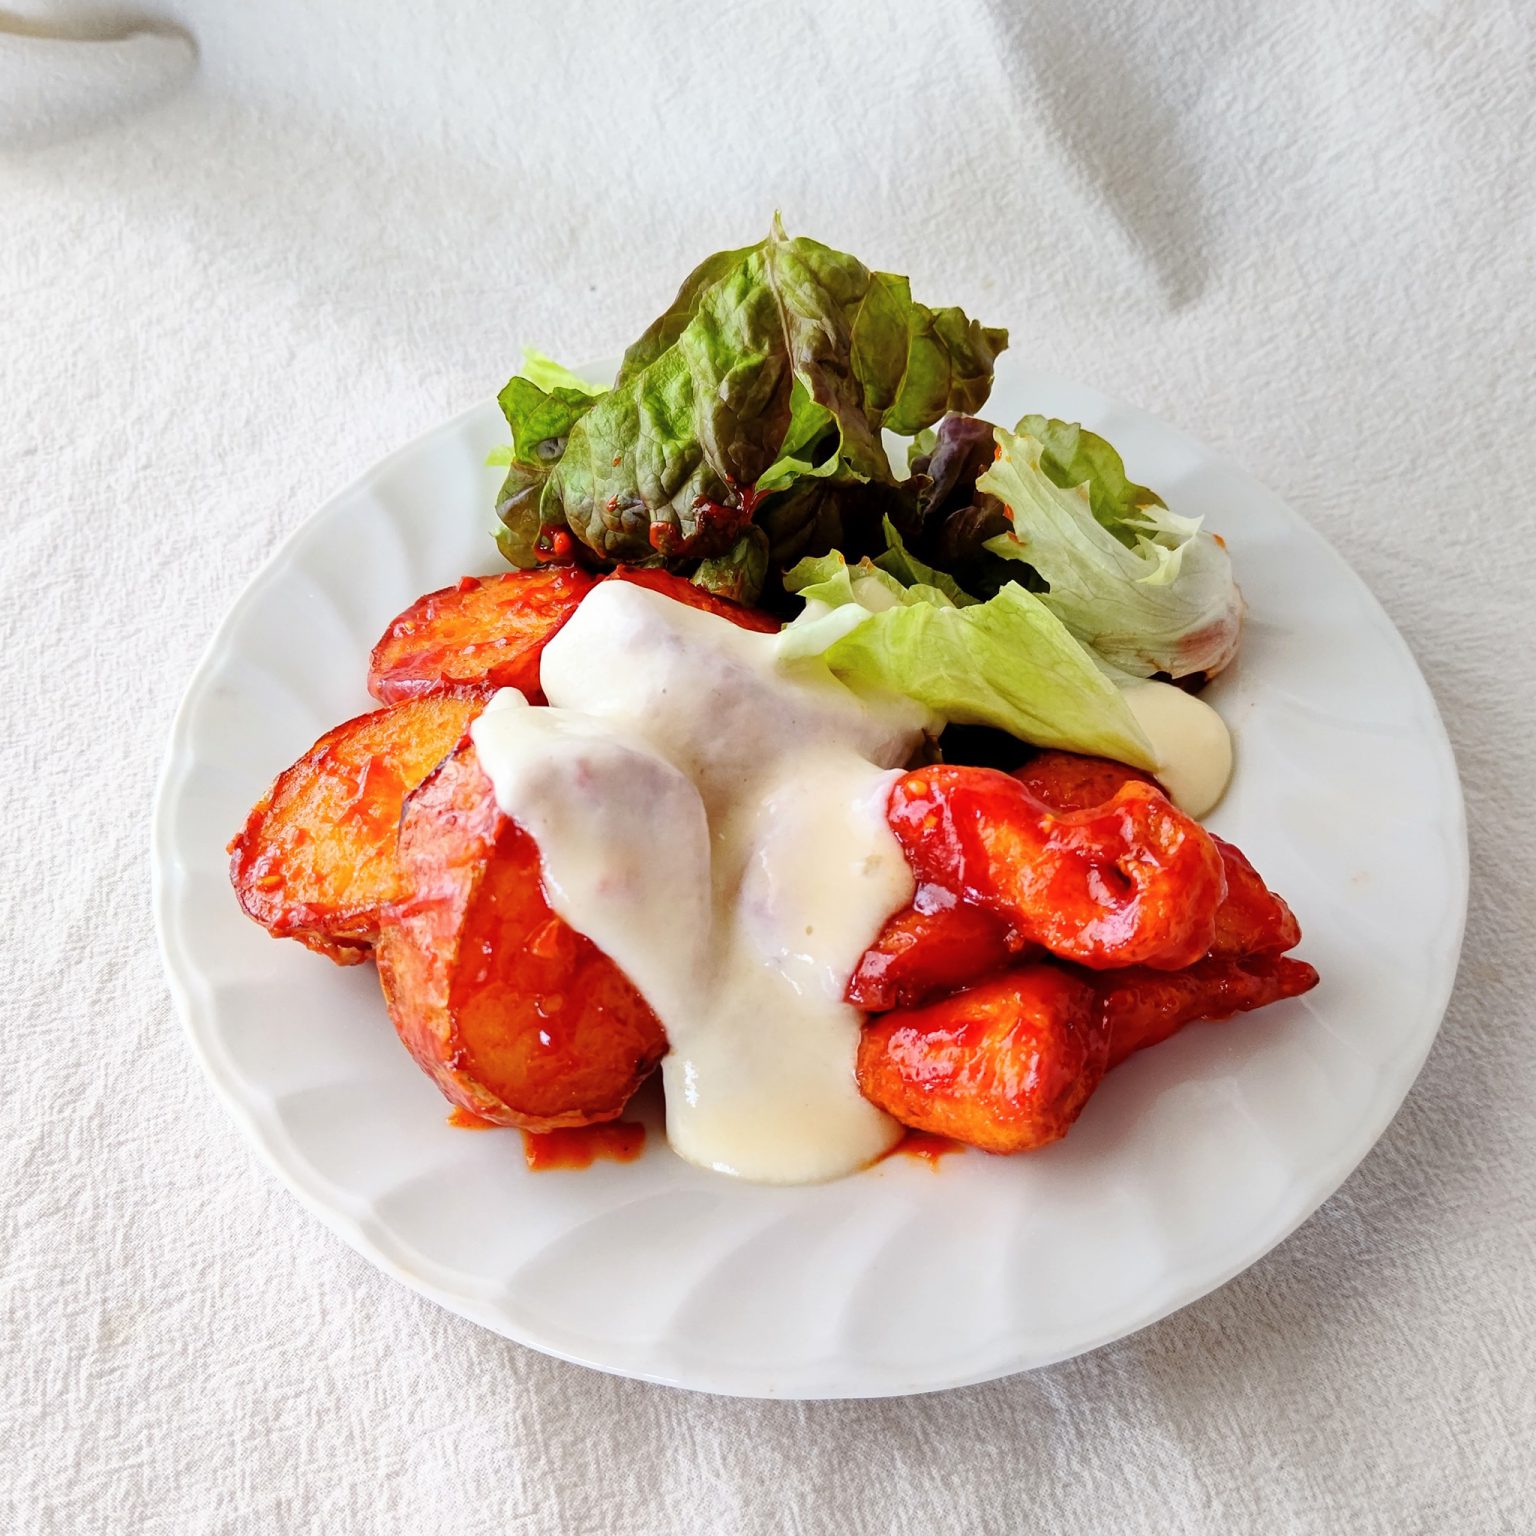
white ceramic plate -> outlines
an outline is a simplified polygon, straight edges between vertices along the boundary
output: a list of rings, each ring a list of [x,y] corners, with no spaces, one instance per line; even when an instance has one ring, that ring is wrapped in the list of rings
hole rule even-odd
[[[1236,733],[1239,768],[1212,828],[1237,842],[1297,911],[1323,984],[1309,996],[1227,1024],[1198,1024],[1111,1074],[1067,1140],[1029,1158],[947,1157],[936,1170],[900,1155],[841,1183],[792,1190],[745,1186],[683,1165],[655,1133],[638,1163],[531,1175],[516,1134],[451,1129],[444,1102],[393,1037],[371,967],[336,968],[292,943],[275,943],[241,915],[227,882],[225,844],[272,776],[332,725],[371,707],[363,685],[369,648],[391,617],[420,593],[500,566],[487,532],[497,474],[482,463],[505,433],[494,404],[474,409],[397,453],[327,504],[276,553],[235,604],[194,675],[173,729],[153,827],[155,901],[167,972],[197,1055],[234,1115],[281,1178],[321,1219],[386,1272],[486,1328],[559,1356],[613,1372],[719,1393],[804,1398],[913,1393],[980,1381],[1068,1357],[1125,1335],[1198,1298],[1254,1262],[1316,1209],[1368,1151],[1404,1098],[1438,1028],[1459,955],[1467,883],[1464,818],[1453,758],[1428,689],[1386,615],[1337,555],[1273,495],[1172,428],[1086,389],[1006,364],[988,413],[1007,422],[1032,409],[1084,422],[1120,447],[1132,475],[1226,536],[1251,610],[1240,663],[1210,691]]]

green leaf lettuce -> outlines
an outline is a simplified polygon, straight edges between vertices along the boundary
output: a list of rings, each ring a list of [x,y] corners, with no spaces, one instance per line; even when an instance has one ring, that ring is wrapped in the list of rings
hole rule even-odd
[[[497,398],[511,431],[512,444],[492,451],[486,463],[509,467],[497,500],[497,514],[502,526],[497,535],[498,546],[509,563],[526,569],[540,562],[539,542],[549,528],[543,500],[550,476],[563,454],[572,428],[605,392],[541,353],[525,347],[522,369],[502,390]],[[557,511],[552,526],[561,526]]]
[[[1108,441],[1077,424],[1035,414],[1024,417],[1015,427],[1015,434],[1031,436],[1040,443],[1040,467],[1055,486],[1066,489],[1087,485],[1091,510],[1096,520],[1127,545],[1135,545],[1135,535],[1126,522],[1144,509],[1164,506],[1161,498],[1148,488],[1129,481],[1120,455]]]
[[[566,526],[603,558],[618,560],[719,555],[733,545],[759,497],[813,475],[849,482],[893,480],[880,431],[917,432],[951,409],[974,409],[990,389],[993,362],[1007,335],[981,326],[955,309],[932,309],[912,301],[906,279],[871,271],[853,258],[808,239],[787,237],[778,224],[759,245],[712,255],[689,277],[671,306],[627,352],[614,387],[575,421],[541,502],[548,521]]]

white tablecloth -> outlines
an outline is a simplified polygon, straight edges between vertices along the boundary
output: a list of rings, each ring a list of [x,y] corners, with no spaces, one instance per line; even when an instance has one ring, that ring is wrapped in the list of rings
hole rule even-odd
[[[0,686],[5,722],[3,1092],[0,1528],[21,1533],[356,1532],[1513,1532],[1533,1529],[1536,988],[1536,694],[1536,310],[1536,30],[1529,5],[1293,0],[1286,4],[740,0],[698,4],[162,2],[159,30],[122,37],[109,9],[27,1],[0,14]],[[577,360],[624,344],[702,252],[757,237],[777,206],[788,221],[1012,330],[1016,349],[1167,416],[1256,471],[1325,531],[1369,581],[1417,651],[1455,739],[1469,800],[1475,884],[1462,976],[1440,1040],[1402,1114],[1345,1189],[1283,1247],[1215,1295],[1120,1345],[1034,1375],[915,1401],[801,1405],[722,1401],[599,1376],[495,1339],[413,1297],[342,1247],[259,1167],[192,1064],[162,982],[148,912],[147,814],[162,741],[187,673],[223,611],[273,545],[361,467],[501,384],[525,339]]]

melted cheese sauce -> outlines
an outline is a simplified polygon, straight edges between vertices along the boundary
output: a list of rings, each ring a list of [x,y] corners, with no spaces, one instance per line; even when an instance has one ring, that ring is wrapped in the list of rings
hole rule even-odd
[[[530,708],[516,691],[503,690],[470,729],[501,809],[533,835],[542,853],[546,896],[554,910],[607,953],[640,989],[667,1029],[671,1049],[663,1064],[669,1141],[680,1155],[701,1166],[759,1182],[794,1183],[833,1179],[867,1164],[892,1147],[902,1129],[858,1094],[853,1071],[862,1015],[842,1000],[856,963],[891,914],[911,900],[914,882],[884,813],[891,784],[933,719],[909,701],[862,699],[815,663],[783,665],[780,637],[753,633],[636,585],[610,581],[595,588],[543,653],[541,679],[550,708]]]
[[[1123,699],[1150,742],[1157,760],[1155,776],[1178,807],[1197,819],[1207,815],[1221,799],[1232,772],[1232,746],[1229,731],[1217,711],[1197,697],[1166,683],[1146,681],[1124,687]]]
[[[890,915],[910,901],[915,884],[884,814],[891,784],[934,719],[910,701],[858,697],[815,662],[792,662],[797,636],[758,634],[634,584],[608,581],[593,590],[543,653],[540,678],[550,707],[532,708],[514,689],[500,692],[470,730],[501,810],[532,834],[542,854],[545,894],[553,910],[607,953],[639,989],[666,1027],[670,1048],[663,1064],[669,1141],[680,1155],[701,1166],[762,1183],[797,1183],[839,1178],[886,1153],[902,1129],[858,1094],[854,1066],[862,1015],[842,1000],[851,973]],[[1136,683],[1124,695],[1158,758],[1157,776],[1181,808],[1198,817],[1215,805],[1231,772],[1231,744],[1224,723],[1211,707],[1167,684]],[[868,612],[852,606],[801,621],[850,627]]]

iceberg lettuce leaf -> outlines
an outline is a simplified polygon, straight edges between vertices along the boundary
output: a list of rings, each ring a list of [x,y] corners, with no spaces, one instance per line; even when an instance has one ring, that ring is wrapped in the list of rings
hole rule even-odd
[[[1091,478],[1070,487],[1059,485],[1045,464],[1046,444],[1032,434],[997,431],[998,458],[976,483],[1006,506],[1010,528],[985,543],[990,553],[1027,565],[1046,582],[1039,601],[1110,667],[1138,676],[1216,674],[1230,661],[1238,645],[1243,607],[1224,546],[1195,520],[1172,513],[1157,500],[1143,501],[1144,488]],[[1098,516],[1093,505],[1094,483],[1104,488]]]
[[[1111,758],[1150,769],[1153,751],[1112,680],[1035,594],[1011,583],[989,600],[959,607],[938,587],[921,583],[909,586],[868,561],[851,567],[837,553],[802,562],[786,576],[786,586],[807,600],[807,609],[781,635],[781,654],[788,663],[815,655],[855,691],[901,695],[922,704],[948,723],[994,726],[1032,744]]]

